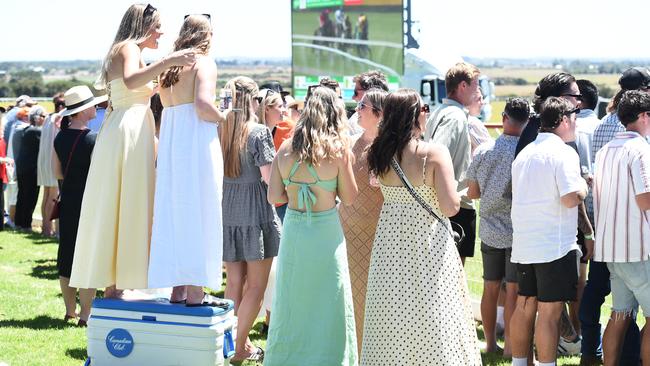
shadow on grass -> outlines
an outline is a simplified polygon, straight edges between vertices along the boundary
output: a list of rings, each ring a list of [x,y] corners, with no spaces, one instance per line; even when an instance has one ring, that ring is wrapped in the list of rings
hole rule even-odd
[[[25,232],[21,233],[23,237],[30,240],[34,244],[38,245],[47,244],[58,244],[58,239],[55,237],[51,237],[43,236],[42,234],[34,232]]]
[[[59,279],[58,268],[57,270],[56,260],[50,259],[41,259],[33,262],[37,264],[31,270],[30,276],[41,279],[54,280]]]
[[[81,360],[83,361],[87,359],[87,352],[86,348],[70,348],[72,349],[67,349],[65,352],[66,356],[70,357],[74,359]]]
[[[8,327],[9,328],[26,328],[35,330],[56,329],[61,329],[69,327],[76,327],[75,323],[62,321],[63,319],[52,318],[51,316],[44,315],[40,315],[30,319],[12,319],[0,320],[0,328]]]
[[[267,335],[262,333],[262,327],[264,323],[265,322],[257,322],[251,329],[251,330],[249,334],[249,338],[252,340],[266,340],[267,336]]]

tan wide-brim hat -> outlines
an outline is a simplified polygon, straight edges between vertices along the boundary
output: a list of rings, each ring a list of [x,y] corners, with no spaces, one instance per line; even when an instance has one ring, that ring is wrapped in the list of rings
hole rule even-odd
[[[62,117],[74,114],[94,106],[107,100],[108,96],[106,95],[95,97],[89,87],[84,85],[76,86],[71,88],[64,93],[64,97],[66,108],[59,112]]]

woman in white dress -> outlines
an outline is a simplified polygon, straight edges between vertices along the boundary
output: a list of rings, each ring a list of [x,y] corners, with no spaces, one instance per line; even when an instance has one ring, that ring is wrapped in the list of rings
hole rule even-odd
[[[225,121],[225,115],[214,106],[217,71],[214,61],[208,56],[212,35],[209,15],[191,15],[186,17],[174,46],[175,51],[192,48],[200,55],[194,66],[172,67],[161,75],[159,94],[164,107],[162,117],[158,151],[153,223],[148,280],[149,288],[174,287],[170,301],[195,306],[212,304],[215,300],[204,298],[203,286],[219,289],[221,285],[222,242],[223,238],[221,208],[223,172],[223,162],[217,127],[217,123]]]

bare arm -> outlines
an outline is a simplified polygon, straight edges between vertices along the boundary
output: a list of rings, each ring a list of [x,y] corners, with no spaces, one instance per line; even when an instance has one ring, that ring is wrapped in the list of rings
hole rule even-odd
[[[268,185],[270,181],[272,168],[272,164],[266,164],[268,165],[261,166],[259,167],[262,178],[264,182]]]
[[[186,50],[176,51],[149,65],[144,67],[140,67],[141,57],[141,49],[134,43],[128,42],[120,50],[118,54],[122,61],[122,74],[123,80],[128,89],[134,89],[144,85],[156,77],[166,69],[173,66],[190,66],[194,64],[196,57],[196,52],[190,49]]]
[[[339,160],[338,172],[337,191],[338,196],[343,204],[350,205],[354,202],[358,194],[358,189],[352,167],[352,163],[354,159],[353,153],[349,150],[344,153],[343,158]]]
[[[194,101],[199,118],[205,121],[215,121],[221,123],[225,122],[226,118],[226,113],[221,112],[214,104],[215,96],[215,87],[217,79],[217,67],[213,60],[203,57],[197,61],[197,72],[195,82]]]
[[[581,202],[578,207],[578,227],[586,237],[587,236],[593,235],[593,229],[591,224],[588,218],[584,202]],[[593,255],[594,240],[585,238],[585,242],[584,245],[586,249],[586,253],[583,253],[585,260],[591,259]]]
[[[571,192],[565,195],[560,197],[561,204],[567,208],[571,208],[576,207],[583,202],[585,198],[587,193],[585,189],[575,192]]]
[[[460,206],[460,197],[457,191],[457,183],[454,177],[453,165],[450,154],[446,148],[439,144],[431,144],[427,156],[427,163],[433,169],[427,169],[433,176],[434,187],[437,193],[440,206],[442,212],[445,216],[450,217],[458,213]]]
[[[279,168],[279,160],[281,155],[285,153],[285,144],[283,144],[281,148],[276,155],[271,166],[270,172],[269,187],[267,194],[267,199],[269,203],[273,204],[280,203],[284,203],[288,202],[288,197],[281,174]]]
[[[56,179],[60,180],[64,179],[61,165],[60,161],[55,151],[54,153],[53,151],[51,163],[52,161],[52,167],[54,175],[55,175]]]
[[[648,193],[644,193],[636,195],[636,200],[637,204],[641,210],[645,211],[650,210],[650,192],[646,192]]]
[[[481,197],[481,193],[479,185],[477,181],[469,180],[468,181],[468,186],[467,197],[471,199],[478,199]]]

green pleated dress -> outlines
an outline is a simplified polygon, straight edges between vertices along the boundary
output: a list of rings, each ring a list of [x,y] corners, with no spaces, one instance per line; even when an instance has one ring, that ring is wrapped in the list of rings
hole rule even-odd
[[[311,208],[317,199],[309,187],[315,185],[332,192],[336,191],[337,180],[320,180],[311,164],[307,168],[317,182],[311,183],[296,182],[291,180],[300,163],[295,162],[288,179],[284,180],[285,186],[293,184],[299,186],[298,197],[298,207],[306,212],[288,209],[284,220],[276,274],[276,291],[272,308],[269,334],[264,362],[264,366],[355,366],[358,362],[354,314],[345,240],[336,208],[314,213]]]

